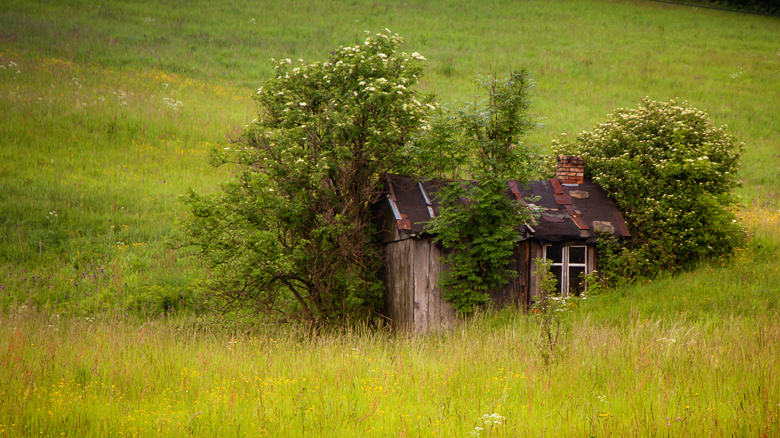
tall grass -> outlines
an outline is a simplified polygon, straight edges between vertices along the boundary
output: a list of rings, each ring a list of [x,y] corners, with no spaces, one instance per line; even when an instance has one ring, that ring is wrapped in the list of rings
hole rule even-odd
[[[415,338],[371,329],[313,335],[299,329],[240,331],[170,319],[146,324],[111,318],[63,319],[22,310],[2,317],[0,382],[3,386],[0,401],[0,436],[311,436],[334,437],[363,436],[774,436],[780,433],[777,362],[780,328],[775,315],[767,314],[694,322],[683,316],[667,319],[629,317],[620,326],[601,324],[586,316],[572,316],[562,344],[564,353],[558,363],[546,368],[531,343],[537,327],[520,313],[504,312],[502,323],[483,317],[447,334]]]

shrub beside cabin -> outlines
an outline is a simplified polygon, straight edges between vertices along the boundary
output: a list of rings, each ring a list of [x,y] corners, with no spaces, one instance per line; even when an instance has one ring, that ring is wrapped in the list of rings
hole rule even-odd
[[[584,163],[582,157],[560,157],[556,177],[548,180],[523,183],[511,180],[507,188],[507,196],[520,200],[539,198],[532,206],[541,216],[518,231],[518,245],[507,267],[519,273],[503,289],[490,291],[491,301],[498,306],[510,304],[529,305],[537,296],[537,279],[533,273],[536,268],[534,259],[548,259],[552,261],[552,270],[558,280],[558,292],[565,296],[579,295],[584,289],[579,277],[597,269],[596,244],[600,235],[607,233],[620,237],[630,235],[623,217],[605,191],[590,180],[583,177]],[[380,208],[386,259],[383,272],[386,314],[397,328],[416,331],[436,330],[452,324],[457,316],[454,309],[444,298],[438,282],[441,274],[443,249],[435,243],[435,237],[423,230],[425,222],[437,215],[438,207],[436,200],[437,184],[433,181],[418,181],[410,177],[394,175],[389,176],[385,184],[385,200],[381,201]]]

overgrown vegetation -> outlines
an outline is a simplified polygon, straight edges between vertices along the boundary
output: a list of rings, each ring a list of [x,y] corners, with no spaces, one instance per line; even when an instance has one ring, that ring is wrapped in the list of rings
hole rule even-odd
[[[544,366],[548,367],[554,364],[560,359],[563,348],[563,329],[561,312],[566,311],[565,304],[565,298],[555,293],[557,286],[557,279],[550,269],[553,261],[541,259],[535,259],[536,270],[533,274],[537,279],[538,296],[531,309],[531,313],[538,326],[538,332],[532,338],[532,342]]]
[[[236,180],[223,184],[218,194],[202,197],[191,191],[186,200],[193,215],[184,222],[183,244],[194,246],[210,272],[208,287],[226,302],[227,310],[252,310],[318,325],[340,321],[353,321],[382,311],[382,289],[378,273],[383,262],[372,207],[380,197],[384,176],[406,166],[405,146],[418,131],[428,128],[427,117],[436,108],[414,89],[424,72],[422,55],[400,52],[401,36],[387,32],[368,36],[362,44],[337,48],[326,62],[301,63],[295,67],[290,59],[275,61],[276,77],[257,90],[255,98],[260,107],[258,117],[244,129],[239,140],[232,146],[211,155],[216,165],[237,164],[241,170]]]
[[[433,132],[417,145],[426,167],[435,171],[430,175],[443,178],[449,175],[460,176],[462,171],[470,177],[464,181],[457,176],[445,184],[436,196],[439,206],[439,215],[431,220],[426,227],[448,251],[446,258],[447,269],[441,281],[445,298],[453,303],[459,314],[468,314],[489,301],[488,290],[506,285],[515,272],[505,267],[517,244],[519,228],[531,218],[532,212],[521,201],[510,199],[506,194],[509,180],[529,181],[535,170],[535,156],[531,148],[519,142],[520,137],[535,125],[529,115],[529,93],[532,83],[526,71],[522,70],[514,73],[502,83],[491,77],[480,82],[487,96],[486,100],[446,113],[434,125]]]
[[[613,281],[655,276],[662,270],[674,272],[691,268],[699,262],[715,257],[726,257],[744,243],[744,233],[733,211],[737,203],[732,190],[739,185],[738,171],[740,157],[745,147],[725,131],[725,127],[716,127],[706,113],[692,107],[686,102],[656,102],[645,98],[637,109],[618,109],[592,131],[579,134],[576,142],[554,141],[553,148],[557,153],[581,155],[585,158],[585,173],[607,191],[625,216],[632,236],[621,242],[607,238],[601,245],[600,269],[607,279]]]
[[[344,332],[324,332],[314,337],[305,330],[287,326],[280,330],[197,323],[194,319],[168,318],[150,322],[109,318],[59,318],[22,309],[0,316],[0,436],[59,436],[100,437],[132,434],[143,437],[214,436],[360,437],[381,435],[464,436],[482,427],[481,436],[605,437],[669,435],[702,437],[778,435],[780,395],[777,368],[780,355],[780,329],[775,311],[765,312],[758,296],[742,300],[755,309],[743,314],[719,307],[701,315],[633,312],[615,295],[593,301],[570,300],[564,312],[558,312],[569,324],[565,353],[547,367],[531,342],[539,327],[525,315],[508,311],[496,316],[486,314],[447,334],[418,337],[394,336],[387,332],[360,329]],[[609,306],[620,318],[611,325],[588,313]],[[495,414],[505,419],[487,428],[481,418]],[[642,291],[648,298],[658,291]],[[587,313],[576,310],[588,304]]]
[[[480,81],[489,98],[465,108],[438,113],[431,96],[421,96],[414,89],[424,72],[422,55],[400,52],[401,36],[388,33],[370,34],[363,44],[339,48],[328,61],[292,67],[290,58],[276,62],[277,77],[258,90],[255,98],[260,104],[259,117],[246,127],[235,147],[213,152],[214,165],[237,164],[243,169],[237,180],[222,185],[221,193],[204,198],[190,191],[187,200],[193,215],[184,222],[182,242],[195,247],[211,273],[207,286],[226,302],[226,310],[252,310],[318,325],[362,319],[381,312],[382,284],[378,276],[383,257],[373,214],[387,173],[415,171],[417,177],[445,178],[467,172],[474,182],[453,178],[436,195],[441,210],[426,227],[448,251],[446,274],[441,284],[460,314],[469,314],[488,302],[488,289],[504,286],[515,273],[505,267],[516,245],[518,229],[531,218],[531,212],[522,202],[506,197],[507,184],[511,179],[530,180],[537,156],[517,140],[535,125],[528,114],[530,80],[525,70],[514,73],[502,83],[493,78]]]

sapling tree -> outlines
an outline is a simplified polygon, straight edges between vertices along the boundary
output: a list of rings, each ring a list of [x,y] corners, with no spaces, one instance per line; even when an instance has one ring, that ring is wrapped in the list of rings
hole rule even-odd
[[[564,330],[561,313],[566,311],[564,297],[551,295],[557,290],[557,279],[551,270],[552,260],[536,259],[535,264],[536,268],[534,275],[538,280],[537,286],[538,296],[531,311],[535,320],[539,325],[538,338],[532,341],[545,366],[549,366],[557,361],[562,349],[562,337]]]
[[[259,89],[254,97],[260,107],[258,116],[229,148],[213,152],[211,159],[215,165],[236,164],[239,170],[235,179],[222,185],[218,194],[204,196],[191,192],[184,198],[192,213],[183,223],[183,243],[195,247],[209,270],[207,286],[224,299],[227,308],[242,308],[280,315],[281,319],[323,324],[353,319],[381,309],[382,288],[378,275],[382,259],[370,208],[377,201],[385,173],[402,171],[407,159],[405,146],[415,134],[427,128],[426,120],[435,107],[430,98],[414,91],[424,70],[424,56],[400,52],[401,36],[387,32],[371,35],[361,44],[338,48],[326,62],[294,62],[288,59],[273,61],[276,76]]]
[[[606,238],[601,239],[600,271],[610,280],[625,279],[655,275],[661,270],[675,271],[688,268],[701,260],[729,254],[744,241],[744,233],[733,212],[735,201],[732,191],[739,183],[737,172],[744,145],[725,132],[725,127],[716,127],[705,112],[676,101],[658,102],[645,98],[637,109],[618,109],[592,131],[582,132],[575,143],[562,139],[554,142],[553,148],[558,154],[581,155],[585,158],[585,173],[608,192],[627,219],[631,237],[622,241]]]
[[[427,228],[447,250],[446,261],[447,268],[441,282],[446,299],[452,302],[460,314],[469,313],[488,302],[490,289],[506,285],[515,272],[506,267],[517,244],[520,227],[531,218],[531,211],[520,201],[507,196],[509,180],[527,181],[534,170],[535,155],[531,149],[519,143],[519,138],[535,125],[528,113],[531,82],[526,71],[513,72],[504,82],[490,77],[480,82],[488,97],[483,101],[444,113],[433,124],[433,128],[423,140],[426,144],[418,150],[420,154],[428,154],[422,161],[439,179],[449,176],[450,181],[436,195],[440,207],[438,216],[430,221]],[[463,181],[458,177],[465,172],[473,181]]]

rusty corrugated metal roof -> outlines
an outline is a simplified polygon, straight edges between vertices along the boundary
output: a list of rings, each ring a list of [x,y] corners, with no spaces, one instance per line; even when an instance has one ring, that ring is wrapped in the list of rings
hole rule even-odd
[[[563,194],[563,189],[560,182],[557,178],[553,178],[549,180],[553,188],[555,194]]]

